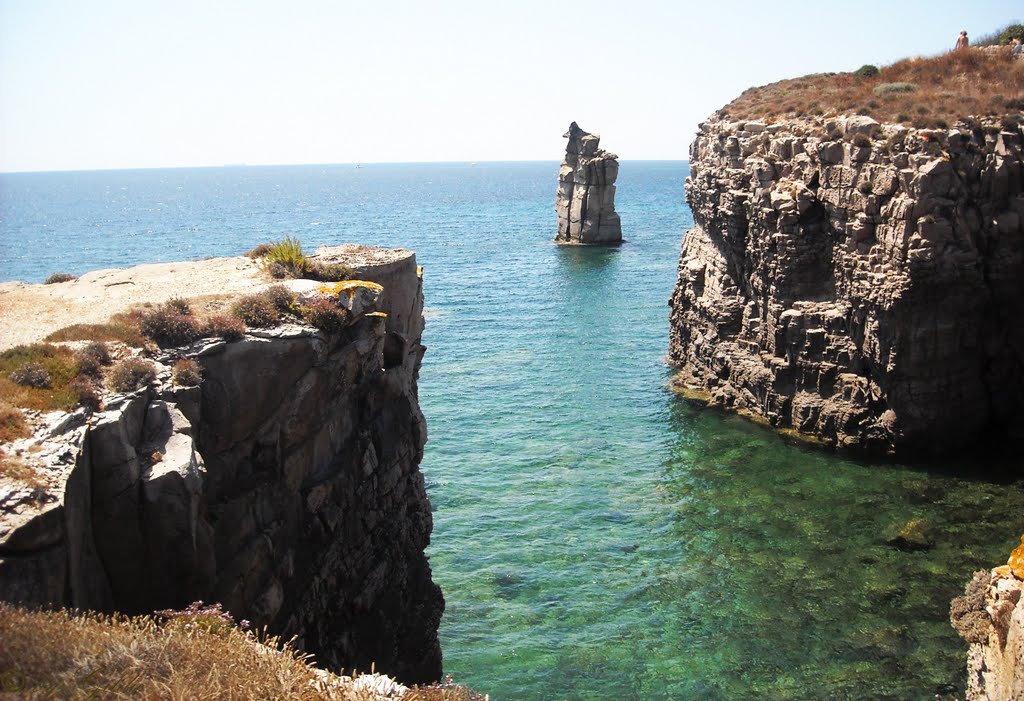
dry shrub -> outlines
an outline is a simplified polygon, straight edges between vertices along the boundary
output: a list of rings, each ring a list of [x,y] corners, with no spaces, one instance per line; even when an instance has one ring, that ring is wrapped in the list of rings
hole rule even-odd
[[[351,268],[343,264],[337,263],[323,263],[315,261],[310,261],[307,267],[306,276],[311,279],[326,282],[337,282],[352,279],[354,272]]]
[[[18,438],[27,437],[30,433],[28,426],[21,410],[6,401],[0,401],[0,442],[9,442]]]
[[[181,300],[172,300],[167,303],[159,306],[152,310],[142,313],[140,323],[141,333],[146,337],[151,339],[162,347],[173,347],[189,344],[202,336],[202,331],[199,323],[191,314],[186,303]]]
[[[305,321],[318,329],[327,333],[334,333],[343,329],[348,326],[350,319],[350,312],[336,303],[324,297],[315,297],[300,307],[300,313]]]
[[[27,362],[14,370],[10,375],[10,379],[17,384],[23,386],[38,389],[50,389],[52,386],[52,380],[48,371],[39,362]]]
[[[45,279],[44,284],[53,284],[67,282],[77,279],[75,275],[65,272],[54,272]]]
[[[91,381],[83,377],[79,377],[69,382],[69,389],[76,395],[78,405],[83,407],[93,412],[98,411],[102,408],[102,400],[97,381]]]
[[[273,247],[270,243],[261,243],[244,254],[247,258],[257,259],[266,257]]]
[[[263,297],[269,301],[280,313],[285,314],[294,311],[297,300],[297,295],[284,285],[278,284],[268,288],[261,293]]]
[[[931,127],[938,121],[954,123],[964,115],[965,107],[992,115],[999,115],[1011,109],[1008,105],[1024,98],[1024,64],[1013,61],[1008,52],[970,49],[945,53],[934,57],[905,59],[880,69],[877,75],[862,77],[854,73],[816,74],[749,89],[722,109],[732,120],[760,119],[784,105],[805,114],[840,113],[856,108],[880,122],[907,122],[906,116],[928,104],[930,117],[921,121]],[[899,96],[898,100],[874,101],[875,96]]]
[[[182,386],[195,386],[201,383],[202,373],[201,367],[198,362],[192,359],[180,359],[173,365],[172,372],[172,380],[174,384]]]
[[[251,327],[267,327],[272,326],[280,321],[280,314],[272,302],[264,294],[251,294],[239,298],[231,307],[231,314]]]
[[[75,352],[75,358],[77,365],[79,374],[94,377],[98,377],[102,375],[102,368],[112,363],[108,347],[102,342],[91,342]]]
[[[369,691],[354,689],[337,677],[313,668],[311,659],[274,637],[259,638],[230,625],[215,626],[189,625],[185,617],[174,617],[175,624],[162,623],[152,616],[129,618],[124,616],[74,615],[65,611],[28,611],[0,602],[0,666],[6,684],[25,698],[104,699],[151,701],[166,699],[286,699],[300,701],[371,701],[374,697]],[[413,697],[425,701],[479,698],[433,695]]]
[[[107,379],[107,385],[113,392],[126,393],[143,388],[155,380],[156,374],[154,365],[150,362],[140,358],[131,357],[114,366]]]
[[[20,483],[38,491],[37,496],[41,496],[47,485],[45,479],[34,468],[21,458],[8,454],[0,449],[0,477]],[[0,675],[5,669],[0,666]],[[7,691],[1,687],[0,691]]]
[[[220,314],[209,317],[205,322],[203,328],[204,335],[209,336],[214,336],[230,342],[239,340],[244,337],[246,329],[245,325],[239,318],[224,314]]]

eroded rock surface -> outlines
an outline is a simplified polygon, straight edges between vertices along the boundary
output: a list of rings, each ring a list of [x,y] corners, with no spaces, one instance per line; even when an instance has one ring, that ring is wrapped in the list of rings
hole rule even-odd
[[[573,121],[564,137],[568,139],[566,154],[560,168],[558,189],[556,195],[556,210],[558,218],[558,230],[555,241],[561,243],[584,244],[616,244],[622,241],[621,221],[614,207],[615,183],[619,167],[617,155],[599,148],[600,136],[584,131]]]
[[[320,252],[325,258],[337,253],[368,282],[339,291],[362,301],[350,327],[331,335],[297,324],[250,332],[237,343],[207,339],[161,356],[158,381],[134,394],[108,397],[104,412],[66,422],[31,455],[57,474],[56,487],[39,499],[6,500],[0,528],[0,598],[21,604],[138,613],[183,606],[198,599],[221,602],[233,615],[297,642],[327,668],[383,671],[408,683],[436,680],[442,670],[437,631],[444,604],[424,553],[432,527],[431,510],[419,466],[428,432],[418,405],[417,380],[423,353],[422,283],[413,253],[359,248]],[[168,366],[179,356],[193,357],[203,368],[199,387],[173,387]]]
[[[692,146],[686,193],[696,224],[684,238],[677,282],[671,301],[670,359],[680,370],[674,384],[693,396],[838,445],[889,451],[909,450],[938,451],[1024,433],[1024,214],[1020,127],[975,121],[938,132],[879,124],[864,116],[826,121],[770,124],[713,119],[703,124]]]
[[[994,568],[991,572],[978,571],[967,586],[964,595],[953,600],[950,611],[950,620],[956,630],[970,645],[967,660],[968,680],[966,697],[968,701],[1024,701],[1024,605],[1021,600],[1024,583],[1010,565]]]

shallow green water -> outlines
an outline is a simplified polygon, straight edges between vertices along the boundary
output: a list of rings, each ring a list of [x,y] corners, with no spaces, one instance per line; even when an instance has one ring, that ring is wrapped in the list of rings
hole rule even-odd
[[[498,699],[691,699],[926,698],[962,684],[965,648],[947,623],[948,603],[977,569],[1003,561],[1023,528],[1021,487],[951,476],[974,465],[943,465],[943,473],[893,465],[867,465],[795,445],[741,419],[693,408],[666,390],[667,305],[687,214],[680,202],[681,166],[649,165],[642,178],[624,166],[619,198],[628,244],[618,250],[559,249],[551,245],[549,188],[509,208],[505,202],[451,233],[460,243],[432,262],[433,250],[420,250],[427,269],[428,351],[420,393],[431,430],[424,467],[436,515],[431,562],[448,604],[441,630],[446,672]],[[934,533],[935,547],[926,552],[900,552],[885,540],[912,518],[924,518]]]

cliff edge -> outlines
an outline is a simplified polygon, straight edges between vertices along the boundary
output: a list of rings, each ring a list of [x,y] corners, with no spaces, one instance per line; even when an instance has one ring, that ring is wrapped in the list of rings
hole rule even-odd
[[[677,283],[670,301],[670,360],[679,370],[673,384],[689,395],[838,446],[884,451],[939,451],[1024,433],[1024,264],[1024,178],[1020,117],[966,119],[947,129],[921,129],[898,124],[882,124],[867,116],[807,117],[774,122],[732,121],[718,113],[701,125],[692,147],[686,196],[696,222],[683,241]]]
[[[323,330],[299,321],[250,330],[231,339],[203,338],[186,345],[147,351],[157,375],[137,390],[105,394],[100,408],[37,416],[34,434],[4,447],[34,471],[34,486],[5,479],[0,484],[0,598],[20,605],[144,613],[201,600],[221,602],[237,619],[247,619],[315,655],[319,665],[339,670],[375,668],[409,683],[433,681],[441,675],[441,653],[436,632],[445,603],[424,554],[433,525],[420,464],[428,432],[417,399],[417,378],[423,354],[422,282],[413,252],[349,246],[317,252],[321,259],[345,262],[363,282],[318,287],[350,298],[345,327]],[[249,290],[270,285],[249,261],[217,261],[218,269],[237,271],[223,287]],[[175,265],[175,284],[203,290],[207,261]],[[197,384],[175,382],[170,367],[182,359],[194,360],[203,379]],[[136,273],[131,284],[135,303],[147,300],[146,275]],[[157,274],[154,300],[162,302],[168,278]]]

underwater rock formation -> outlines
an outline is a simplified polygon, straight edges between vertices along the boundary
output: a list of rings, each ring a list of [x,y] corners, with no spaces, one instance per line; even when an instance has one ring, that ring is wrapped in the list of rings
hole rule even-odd
[[[616,244],[622,241],[621,221],[614,207],[615,183],[619,166],[616,154],[599,149],[600,135],[584,132],[574,121],[564,137],[568,139],[565,156],[561,165],[556,200],[556,209],[558,220],[558,229],[555,241],[561,243],[584,244]]]
[[[696,222],[683,241],[677,284],[670,300],[670,359],[679,371],[674,383],[683,393],[834,444],[883,451],[939,451],[1024,434],[1024,275],[1024,178],[1021,128],[1011,121],[972,120],[941,131],[880,124],[865,116],[773,123],[731,122],[717,116],[702,124],[692,147],[686,196]]]
[[[197,599],[220,602],[235,616],[287,639],[295,635],[300,648],[315,654],[319,665],[339,669],[379,670],[407,682],[427,682],[441,676],[441,653],[436,631],[445,605],[424,553],[432,528],[432,514],[419,466],[428,432],[418,404],[417,383],[423,352],[422,284],[413,252],[352,247],[319,253],[328,260],[335,253],[369,282],[327,285],[328,292],[346,297],[353,312],[350,326],[332,334],[294,323],[250,332],[237,342],[208,339],[157,356],[158,381],[131,394],[108,396],[104,410],[89,417],[83,410],[65,417],[46,436],[36,435],[32,458],[58,476],[48,495],[0,494],[0,598],[18,604],[138,613],[183,606]],[[169,365],[184,356],[202,366],[201,385],[182,388],[171,383]]]

